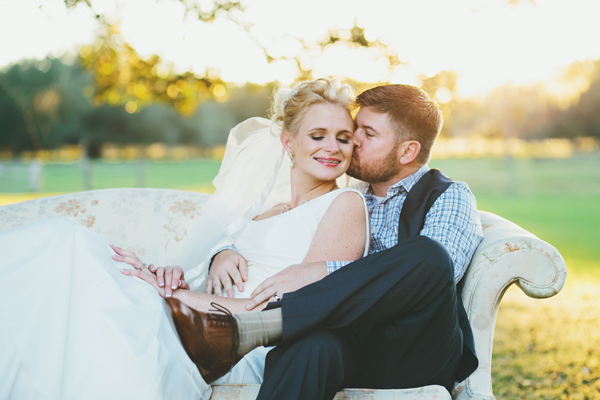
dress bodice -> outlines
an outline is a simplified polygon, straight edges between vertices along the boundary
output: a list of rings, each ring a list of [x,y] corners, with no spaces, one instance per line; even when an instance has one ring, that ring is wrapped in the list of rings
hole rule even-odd
[[[234,243],[237,250],[248,262],[248,280],[244,285],[245,289],[243,293],[238,292],[234,285],[235,297],[247,298],[258,285],[268,278],[279,272],[288,266],[302,262],[307,254],[321,219],[335,198],[340,194],[346,191],[353,191],[361,194],[356,189],[346,188],[328,193],[299,206],[289,211],[263,220],[251,221],[233,235]],[[365,205],[365,215],[367,226],[367,241],[364,255],[368,254],[369,238],[368,225],[369,227],[368,214]]]

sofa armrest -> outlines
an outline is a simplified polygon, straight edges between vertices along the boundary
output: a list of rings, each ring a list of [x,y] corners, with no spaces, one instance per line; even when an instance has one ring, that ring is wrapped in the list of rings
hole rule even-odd
[[[559,252],[552,246],[515,224],[492,213],[479,211],[484,232],[484,238],[474,255],[461,284],[463,302],[473,330],[476,350],[479,361],[479,367],[472,375],[456,387],[455,399],[494,399],[491,380],[491,363],[494,327],[499,306],[503,296],[510,285],[514,283],[532,298],[548,298],[558,293],[564,287],[567,272],[565,263]]]

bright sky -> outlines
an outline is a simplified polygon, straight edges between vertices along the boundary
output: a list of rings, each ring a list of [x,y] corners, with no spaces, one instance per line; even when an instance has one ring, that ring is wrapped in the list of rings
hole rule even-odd
[[[380,38],[394,48],[405,65],[398,69],[393,81],[400,83],[416,83],[418,74],[432,75],[443,70],[453,70],[459,73],[459,91],[464,96],[481,94],[507,81],[522,84],[538,80],[550,80],[572,61],[599,57],[597,18],[600,13],[600,0],[536,0],[536,6],[525,0],[519,6],[505,6],[506,0],[316,0],[246,0],[245,20],[254,24],[254,35],[276,53],[293,56],[299,49],[292,37],[302,37],[308,42],[317,40],[331,28],[350,28],[355,20],[364,28],[368,39]],[[96,11],[122,21],[122,31],[126,41],[133,45],[141,55],[157,53],[181,70],[204,71],[207,66],[218,68],[224,80],[237,83],[248,81],[259,83],[277,80],[287,84],[294,79],[293,64],[284,62],[267,65],[257,45],[230,21],[217,21],[214,25],[203,24],[194,19],[182,22],[183,7],[175,0],[91,0]],[[66,11],[63,0],[0,0],[0,68],[25,58],[43,58],[49,53],[58,56],[66,52],[75,53],[77,46],[93,41],[96,24],[90,9],[85,6]],[[374,62],[367,49],[355,52],[333,47],[314,62],[316,76],[343,75],[362,81],[378,81],[386,78],[385,62]]]

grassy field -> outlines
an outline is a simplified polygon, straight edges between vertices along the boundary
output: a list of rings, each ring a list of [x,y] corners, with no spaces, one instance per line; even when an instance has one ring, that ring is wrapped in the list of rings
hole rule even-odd
[[[600,154],[580,158],[541,160],[500,160],[494,159],[434,160],[430,164],[457,180],[467,181],[477,199],[479,209],[493,212],[516,223],[555,246],[565,258],[569,273],[566,286],[557,297],[544,300],[529,299],[515,286],[507,292],[499,312],[494,342],[493,365],[494,392],[498,399],[600,399],[600,252]],[[142,166],[134,163],[95,163],[93,167],[93,188],[147,186],[212,192],[211,180],[218,171],[219,163],[212,161],[198,161],[146,163]],[[42,189],[47,192],[63,192],[83,190],[83,180],[77,164],[65,165],[55,164],[45,166]],[[7,193],[28,190],[27,175],[21,180],[0,175],[0,204],[23,200],[36,195]]]
[[[144,162],[126,162],[110,163],[102,161],[92,162],[91,184],[93,189],[128,187],[146,187],[190,189],[211,185],[212,180],[217,173],[220,165],[219,161],[201,160],[178,161]],[[41,191],[50,193],[71,192],[84,190],[84,176],[79,163],[49,163],[44,166],[41,178]],[[30,188],[27,165],[5,164],[5,174],[0,173],[0,194],[29,192]]]

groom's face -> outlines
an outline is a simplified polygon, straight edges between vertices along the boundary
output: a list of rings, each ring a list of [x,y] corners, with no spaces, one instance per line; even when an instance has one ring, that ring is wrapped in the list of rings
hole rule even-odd
[[[355,118],[356,128],[354,135],[354,147],[352,161],[348,170],[347,174],[358,179],[371,183],[377,183],[389,181],[399,174],[401,166],[398,151],[400,140],[397,134],[392,128],[387,114],[379,113],[367,107],[362,107]]]

